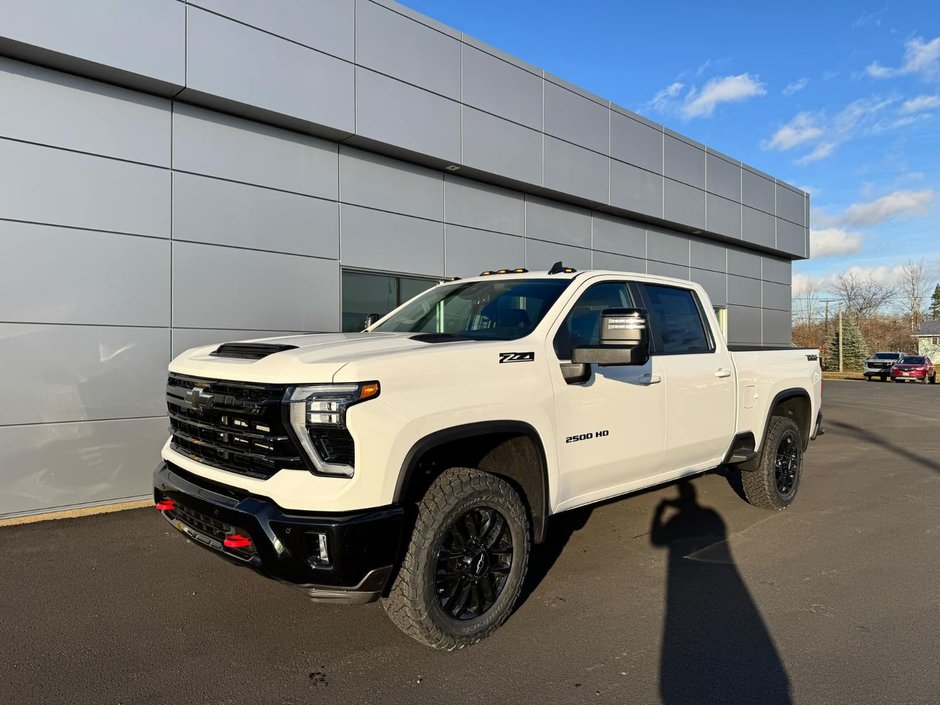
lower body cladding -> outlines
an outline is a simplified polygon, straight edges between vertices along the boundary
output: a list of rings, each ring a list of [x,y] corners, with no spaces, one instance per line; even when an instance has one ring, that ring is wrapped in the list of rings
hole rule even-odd
[[[314,600],[350,603],[365,603],[378,599],[384,591],[398,557],[403,520],[403,508],[394,506],[341,514],[294,513],[283,510],[271,501],[207,481],[168,463],[160,463],[154,474],[154,493],[158,508],[171,525],[193,541],[238,564],[250,567],[269,577],[303,590]]]

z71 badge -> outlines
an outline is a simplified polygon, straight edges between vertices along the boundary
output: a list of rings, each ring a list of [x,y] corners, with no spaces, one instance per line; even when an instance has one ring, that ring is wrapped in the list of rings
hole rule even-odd
[[[506,352],[502,353],[499,353],[499,363],[534,362],[535,356],[535,352]]]

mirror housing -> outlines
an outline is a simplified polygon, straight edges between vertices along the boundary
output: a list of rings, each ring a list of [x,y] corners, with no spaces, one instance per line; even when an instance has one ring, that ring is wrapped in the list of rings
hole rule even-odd
[[[364,321],[364,325],[363,330],[366,330],[372,325],[383,317],[379,314],[375,313],[371,313],[366,316]]]
[[[649,335],[646,310],[633,308],[604,309],[600,315],[600,327],[599,346],[578,346],[572,350],[572,363],[607,365],[621,365],[643,366],[649,359]]]

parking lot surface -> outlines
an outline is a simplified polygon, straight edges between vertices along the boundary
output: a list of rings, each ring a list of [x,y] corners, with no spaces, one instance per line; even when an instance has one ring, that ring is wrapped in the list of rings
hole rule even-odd
[[[547,544],[536,549],[523,599],[515,614],[492,638],[462,652],[438,653],[399,634],[377,603],[361,607],[310,604],[304,595],[217,559],[187,542],[150,509],[0,529],[3,562],[0,575],[0,703],[272,703],[603,703],[939,703],[940,695],[940,387],[830,381],[825,390],[826,435],[810,446],[798,499],[787,512],[771,513],[750,507],[735,492],[733,475],[714,473],[695,479],[680,493],[676,484],[554,518]]]

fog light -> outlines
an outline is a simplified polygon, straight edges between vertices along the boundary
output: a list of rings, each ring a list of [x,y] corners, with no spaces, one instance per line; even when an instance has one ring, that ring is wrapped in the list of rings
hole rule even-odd
[[[175,509],[175,504],[174,500],[168,498],[160,501],[155,504],[155,509],[162,511],[170,511]]]
[[[330,558],[328,550],[327,536],[323,533],[308,533],[308,549],[310,553],[308,557],[310,564],[315,567],[330,565]]]

